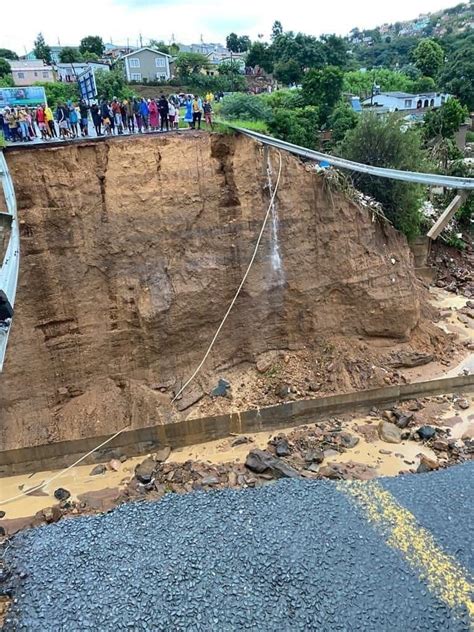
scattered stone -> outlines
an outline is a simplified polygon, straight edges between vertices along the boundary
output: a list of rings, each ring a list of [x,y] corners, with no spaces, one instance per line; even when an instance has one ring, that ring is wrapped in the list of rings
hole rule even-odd
[[[214,397],[227,397],[228,395],[228,389],[230,389],[230,383],[226,380],[222,378],[220,378],[218,382],[218,385],[211,391],[211,395]]]
[[[391,443],[401,443],[402,439],[401,432],[399,428],[394,424],[387,421],[381,420],[378,426],[378,431],[380,439],[386,442]]]
[[[425,455],[423,453],[420,457],[420,463],[417,469],[417,473],[423,473],[438,469],[439,465],[437,461]]]
[[[111,459],[108,464],[108,466],[107,466],[109,470],[117,472],[120,470],[121,463],[119,459]]]
[[[41,511],[43,518],[47,523],[54,523],[59,521],[62,517],[62,513],[58,505],[54,505],[56,506],[46,508]],[[56,491],[55,494],[56,496]]]
[[[464,314],[460,313],[458,313],[457,316],[458,321],[466,325],[470,325],[472,321],[471,320],[469,317]]]
[[[141,483],[146,484],[150,483],[153,477],[156,466],[156,461],[152,458],[149,457],[135,467],[135,476]]]
[[[391,455],[392,453],[393,452],[385,449],[379,449],[379,453],[385,455]]]
[[[321,384],[319,384],[315,382],[310,382],[308,386],[308,390],[312,392],[318,392],[321,388]]]
[[[252,437],[248,437],[244,435],[240,435],[240,437],[236,437],[232,442],[230,445],[233,448],[238,445],[242,445],[244,443],[253,443],[253,441]]]
[[[342,473],[333,465],[327,465],[319,468],[318,473],[320,477],[328,478],[332,480],[339,480],[343,479]]]
[[[262,374],[266,373],[272,368],[273,364],[272,360],[269,358],[261,357],[257,360],[256,364],[256,368],[258,372]]]
[[[434,450],[441,451],[446,451],[450,448],[449,447],[448,441],[447,441],[443,439],[436,439],[431,445],[431,446]]]
[[[290,385],[285,383],[286,384],[281,384],[277,386],[275,390],[276,394],[279,398],[283,398],[287,397],[290,393],[291,391],[291,387]]]
[[[463,398],[456,400],[456,406],[464,410],[469,408],[470,406],[470,405],[469,401]]]
[[[315,448],[306,451],[303,456],[306,463],[314,463],[318,464],[323,462],[324,458],[324,453],[320,448]]]
[[[153,456],[154,461],[161,463],[165,462],[168,458],[171,452],[171,448],[169,446],[165,446],[154,453]]]
[[[204,396],[204,391],[198,386],[195,385],[188,390],[186,389],[176,402],[177,409],[181,412],[189,408],[201,400]],[[175,391],[178,392],[179,388]]]
[[[315,462],[313,462],[306,466],[306,470],[311,472],[314,473],[318,473],[320,468],[318,464]]]
[[[389,362],[390,366],[394,368],[409,368],[421,366],[429,363],[433,361],[433,355],[419,352],[399,351],[393,355]]]
[[[423,440],[428,440],[435,436],[436,432],[435,428],[431,427],[432,426],[424,425],[426,426],[422,426],[416,431],[419,437]]]
[[[408,407],[409,412],[410,411],[414,411],[415,412],[420,410],[424,408],[423,404],[417,400],[414,400],[416,401],[410,403]]]
[[[204,477],[203,477],[201,481],[202,485],[215,485],[219,484],[220,481],[218,477],[214,475],[208,475]]]
[[[247,468],[256,473],[262,473],[268,470],[270,470],[276,478],[283,477],[294,478],[299,476],[299,472],[277,457],[274,457],[270,452],[257,449],[253,449],[247,456],[245,464]]]
[[[2,537],[6,536],[6,531],[4,527],[2,526],[0,526],[0,537]]]
[[[69,491],[63,488],[59,488],[55,490],[54,495],[55,498],[60,501],[67,500],[71,495]]]
[[[394,423],[396,423],[397,419],[397,417],[393,411],[389,410],[385,410],[382,414],[382,417],[389,422]]]
[[[6,515],[5,511],[0,510],[0,519],[4,517]]]
[[[357,437],[347,432],[343,432],[339,434],[340,441],[344,448],[351,449],[353,448],[359,443],[360,439]]]
[[[103,463],[96,465],[91,471],[89,475],[92,476],[101,475],[105,473],[107,468],[106,467]]]
[[[290,455],[291,451],[289,443],[287,439],[283,437],[278,437],[275,443],[275,453],[277,457],[284,457]]]

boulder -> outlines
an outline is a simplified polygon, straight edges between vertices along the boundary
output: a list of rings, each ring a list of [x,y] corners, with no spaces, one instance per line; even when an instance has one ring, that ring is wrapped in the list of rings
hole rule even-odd
[[[392,443],[396,444],[401,443],[402,437],[400,429],[394,424],[387,421],[380,421],[378,428],[378,432],[380,439],[388,443]]]
[[[324,453],[320,448],[315,448],[306,451],[303,456],[306,463],[310,464],[314,463],[318,464],[323,462],[324,458]]]
[[[359,438],[347,432],[343,432],[339,434],[340,442],[342,446],[348,449],[354,448],[359,442],[360,440]]]
[[[395,422],[397,426],[398,427],[402,429],[406,428],[413,419],[414,417],[414,412],[410,412],[405,414],[403,413],[398,415],[396,420]]]
[[[256,364],[256,368],[259,373],[263,374],[267,372],[271,369],[273,364],[271,358],[265,357],[261,357],[257,360]]]
[[[439,465],[437,461],[425,455],[423,453],[420,457],[420,463],[417,469],[417,473],[425,473],[434,470],[438,469]]]
[[[96,465],[91,471],[89,475],[92,476],[101,475],[105,473],[107,469],[105,465],[101,463],[101,464]]]
[[[61,519],[62,515],[60,508],[56,504],[56,506],[46,508],[42,510],[42,514],[44,519],[47,523],[53,523],[57,522]]]
[[[277,457],[284,457],[290,455],[291,451],[290,446],[288,440],[284,437],[278,437],[275,443],[275,453]]]
[[[277,457],[266,451],[258,449],[253,449],[247,456],[245,464],[247,468],[256,473],[262,473],[268,470],[272,473],[275,478],[285,477],[292,478],[299,477],[299,472]]]
[[[4,517],[6,515],[5,512],[6,511],[0,510],[0,519]]]
[[[435,428],[432,427],[427,425],[423,425],[425,426],[422,426],[416,431],[419,437],[423,440],[428,440],[435,436],[436,432]]]
[[[153,459],[149,457],[135,467],[135,476],[141,483],[146,484],[150,483],[154,475],[155,469],[157,465]]]
[[[393,355],[389,362],[390,366],[394,368],[409,368],[416,367],[424,365],[433,361],[433,355],[425,353],[417,352],[401,351]]]
[[[153,454],[153,459],[157,462],[161,463],[165,462],[168,458],[171,452],[171,448],[169,446],[165,446],[157,451]]]
[[[109,470],[117,472],[120,470],[121,462],[119,459],[116,459],[114,458],[109,461],[108,466],[107,466]]]
[[[214,475],[208,475],[204,477],[203,477],[201,481],[201,484],[206,485],[216,485],[220,483],[220,481],[218,477]]]
[[[204,393],[202,389],[198,386],[195,385],[188,390],[186,389],[177,401],[176,406],[179,411],[183,411],[189,408],[202,399]]]
[[[226,397],[228,394],[228,389],[230,389],[230,383],[226,380],[222,378],[220,378],[218,382],[218,385],[211,391],[211,395],[214,397]]]
[[[384,419],[392,423],[396,423],[397,417],[393,411],[391,410],[384,410],[382,414],[383,419]]]
[[[339,480],[343,479],[343,475],[338,469],[338,468],[333,465],[325,465],[327,466],[320,467],[317,474],[321,477],[328,478],[334,480]]]
[[[253,439],[249,437],[242,435],[237,437],[232,441],[231,446],[232,447],[236,447],[236,446],[253,442]]]

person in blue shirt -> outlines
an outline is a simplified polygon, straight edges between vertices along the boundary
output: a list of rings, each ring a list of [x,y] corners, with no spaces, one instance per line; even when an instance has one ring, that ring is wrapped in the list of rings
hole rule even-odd
[[[70,128],[72,132],[73,138],[77,138],[79,135],[78,124],[79,116],[78,118],[78,113],[74,104],[69,105],[69,116]]]

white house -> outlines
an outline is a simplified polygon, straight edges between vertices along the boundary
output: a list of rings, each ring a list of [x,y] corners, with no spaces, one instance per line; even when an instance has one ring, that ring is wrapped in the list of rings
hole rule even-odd
[[[120,59],[124,61],[125,74],[127,81],[135,81],[140,82],[145,81],[169,80],[171,78],[170,67],[170,62],[171,56],[149,47],[144,47],[122,56]]]
[[[365,107],[384,108],[384,110],[392,112],[399,111],[417,110],[431,108],[436,108],[441,106],[449,99],[451,95],[444,93],[435,93],[437,92],[418,94],[413,94],[402,92],[382,92],[363,101],[362,105]]]

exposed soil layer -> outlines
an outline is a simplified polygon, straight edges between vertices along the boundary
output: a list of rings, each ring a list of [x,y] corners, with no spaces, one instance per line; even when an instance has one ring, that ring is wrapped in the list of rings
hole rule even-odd
[[[33,151],[10,151],[7,156],[16,189],[21,226],[22,261],[16,313],[4,372],[0,384],[0,444],[5,449],[111,433],[125,426],[137,427],[171,422],[181,415],[209,413],[231,407],[261,405],[290,397],[366,388],[400,380],[397,353],[415,351],[438,359],[455,349],[441,330],[430,323],[422,286],[414,276],[412,258],[404,237],[331,187],[324,177],[288,154],[282,154],[282,174],[275,213],[268,224],[254,267],[199,380],[173,407],[171,397],[200,361],[244,273],[270,199],[264,150],[248,138],[191,133],[180,136],[114,140]],[[231,377],[230,397],[213,399],[208,395],[220,377]],[[274,183],[278,167],[278,154],[270,151]],[[275,372],[271,352],[277,352],[280,377]]]

